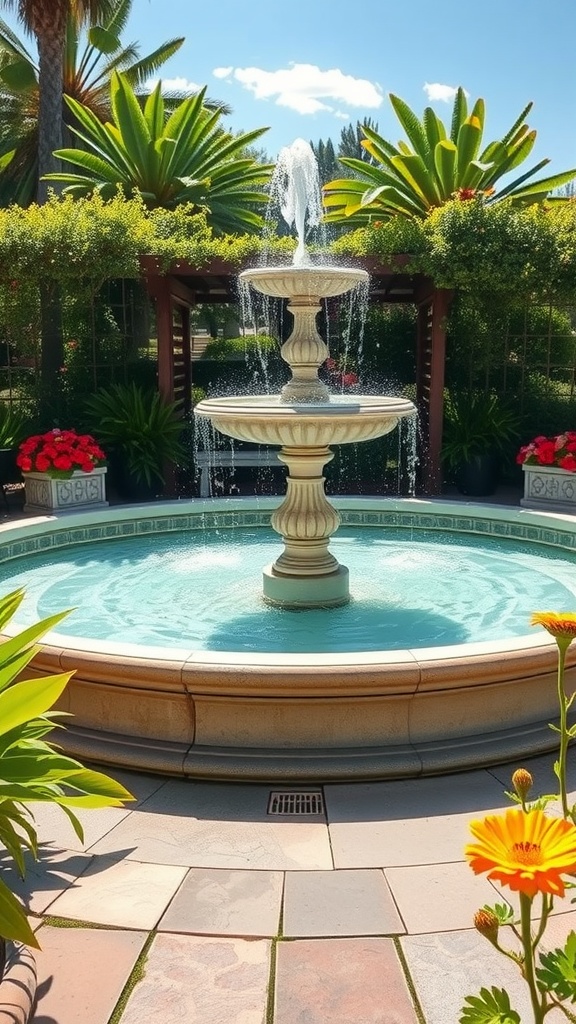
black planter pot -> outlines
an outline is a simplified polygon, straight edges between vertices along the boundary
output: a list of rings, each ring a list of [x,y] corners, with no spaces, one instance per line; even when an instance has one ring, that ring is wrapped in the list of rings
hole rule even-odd
[[[120,499],[125,501],[142,502],[153,501],[162,491],[162,484],[155,476],[149,485],[145,479],[140,478],[128,469],[124,458],[120,454],[111,453],[108,464],[110,482]]]
[[[460,465],[454,474],[454,481],[460,493],[468,496],[483,497],[493,495],[499,483],[500,473],[499,459],[496,455],[488,453],[475,456]]]

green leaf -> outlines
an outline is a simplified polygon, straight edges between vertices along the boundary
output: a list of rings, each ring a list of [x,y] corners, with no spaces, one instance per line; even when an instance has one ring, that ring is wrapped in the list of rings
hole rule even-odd
[[[434,152],[434,159],[436,171],[438,176],[442,193],[446,199],[450,197],[455,189],[455,174],[458,151],[456,145],[449,140],[442,140],[437,145]]]
[[[95,25],[90,28],[88,34],[89,43],[96,48],[103,54],[111,54],[121,48],[121,41],[116,34],[101,26]]]
[[[551,952],[540,954],[540,967],[536,969],[536,974],[539,981],[544,988],[555,993],[560,1000],[570,1000],[576,1003],[576,932],[571,931],[567,938],[565,945],[563,949],[558,948]]]
[[[21,904],[10,891],[4,882],[0,878],[0,934],[3,938],[24,943],[39,950],[40,946],[28,922],[27,916]]]
[[[6,65],[0,69],[0,77],[5,84],[11,89],[17,92],[23,92],[38,88],[38,81],[33,67],[28,60],[20,60],[10,64]]]
[[[511,1008],[509,997],[505,990],[499,989],[493,986],[490,990],[486,988],[482,988],[478,997],[468,996],[465,1000],[466,1005],[462,1008],[462,1014],[459,1019],[459,1024],[521,1024],[521,1019],[518,1013]]]
[[[58,675],[23,681],[0,693],[0,734],[7,732],[21,724],[42,714],[52,706],[64,691],[72,673],[65,673]]]

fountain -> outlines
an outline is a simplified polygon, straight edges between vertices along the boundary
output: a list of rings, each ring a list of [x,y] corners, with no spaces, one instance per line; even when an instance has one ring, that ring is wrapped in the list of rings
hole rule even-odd
[[[292,333],[281,347],[281,356],[291,369],[291,378],[278,395],[230,397],[203,400],[195,409],[195,416],[209,419],[219,431],[239,440],[282,446],[278,457],[288,468],[286,498],[272,516],[271,525],[284,541],[284,549],[277,559],[263,570],[263,597],[267,602],[289,608],[340,606],[350,600],[348,571],[329,550],[330,539],[340,524],[340,515],[325,496],[323,468],[333,457],[329,445],[363,441],[383,436],[395,428],[402,417],[415,415],[414,403],[402,398],[355,396],[352,401],[331,394],[317,374],[330,352],[316,329],[316,318],[321,309],[321,299],[343,295],[369,279],[365,270],[312,264],[306,245],[306,230],[319,222],[320,205],[315,158],[309,144],[300,139],[280,154],[280,173],[286,172],[286,189],[281,201],[281,212],[288,226],[296,229],[297,243],[292,266],[262,267],[243,271],[239,279],[264,295],[288,300],[288,309],[294,320]]]
[[[331,456],[329,445],[381,436],[413,411],[404,399],[329,395],[317,372],[328,352],[314,325],[322,297],[348,293],[365,275],[359,270],[313,264],[305,248],[305,229],[319,214],[299,183],[284,199],[285,217],[297,226],[298,244],[294,265],[246,270],[243,279],[264,293],[288,298],[295,328],[282,350],[293,376],[280,395],[209,399],[197,410],[230,436],[280,446],[289,472],[286,499],[264,498],[197,499],[56,515],[0,524],[0,583],[5,593],[21,585],[28,591],[16,623],[3,631],[7,635],[62,607],[75,609],[58,632],[49,633],[32,666],[41,675],[75,670],[60,707],[73,715],[64,736],[67,752],[101,763],[198,778],[280,782],[411,777],[491,764],[551,749],[556,740],[547,723],[556,715],[556,642],[544,631],[528,630],[530,611],[576,604],[576,521],[573,516],[442,500],[341,497],[327,502],[321,471]],[[567,687],[576,686],[576,647],[568,651]],[[353,600],[349,602],[348,574],[332,552],[351,565]],[[303,179],[311,175],[300,151],[295,162]],[[269,518],[284,540],[284,550],[276,557],[277,540]]]

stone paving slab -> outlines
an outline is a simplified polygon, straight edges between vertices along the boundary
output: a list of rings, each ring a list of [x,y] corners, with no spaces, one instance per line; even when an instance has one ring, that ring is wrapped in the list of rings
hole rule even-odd
[[[128,860],[118,860],[108,857],[96,857],[83,875],[81,886],[69,889],[56,899],[50,909],[51,914],[92,923],[99,923],[122,928],[149,929],[154,928],[183,880],[187,870],[182,867],[138,863]]]
[[[529,1021],[533,1019],[526,985],[515,966],[473,929],[464,931],[406,936],[400,940],[424,1015],[426,1024],[457,1024],[466,995],[477,995],[482,987],[504,987],[510,996],[512,1005],[520,1015],[522,1021]],[[560,1011],[552,1011],[546,1018],[546,1024],[559,1024],[566,1019]]]
[[[147,937],[145,932],[78,928],[55,928],[45,925],[37,932],[43,951],[35,953],[38,969],[37,1008],[32,1024],[107,1024]]]
[[[283,885],[283,874],[279,872],[191,868],[157,927],[162,931],[200,934],[260,937],[275,937],[278,933]]]
[[[123,849],[129,858],[153,863],[218,868],[247,868],[276,871],[311,869],[329,869],[333,867],[327,826],[316,822],[296,821],[285,822],[269,818],[266,813],[270,788],[260,786],[222,785],[177,780],[167,783],[90,849],[93,853],[111,853]]]
[[[503,789],[508,788],[509,776],[505,786],[487,770],[465,772],[457,776],[439,776],[381,782],[338,784],[329,784],[324,787],[327,812],[329,822],[366,822],[417,819],[466,814],[478,817],[497,807],[510,806]]]
[[[384,1024],[419,1024],[392,938],[333,938],[299,940],[279,943],[277,947],[276,983],[274,1024]],[[441,1024],[448,1024],[447,1017]]]
[[[169,934],[158,934],[150,949],[144,977],[133,990],[122,1018],[122,1024],[265,1024],[270,963],[270,942],[265,940],[246,941],[241,939],[200,937]]]
[[[455,782],[451,777],[431,778],[349,786],[327,786],[325,790],[334,863],[336,868],[386,867],[448,862],[463,859],[464,846],[470,841],[469,822],[488,813],[509,805],[500,782],[486,772],[472,772]]]
[[[39,860],[35,861],[29,856],[25,856],[26,866],[26,877],[22,879],[7,856],[0,858],[2,878],[11,891],[20,897],[31,912],[39,914],[46,912],[52,903],[68,888],[76,885],[79,877],[91,863],[93,858],[89,855],[62,850],[45,845],[39,851]]]
[[[395,901],[409,934],[436,932],[441,928],[446,931],[469,928],[473,927],[473,914],[485,904],[507,901],[501,889],[492,885],[484,876],[476,876],[466,862],[451,863],[387,869],[385,873]]]
[[[283,914],[283,935],[287,937],[385,935],[395,934],[406,931],[381,870],[340,870],[331,872],[288,872],[285,879]]]
[[[115,768],[102,768],[94,765],[96,770],[102,770],[123,785],[137,798],[135,802],[128,803],[122,807],[114,807],[90,809],[75,808],[75,813],[82,825],[84,832],[84,842],[77,837],[68,818],[57,805],[40,802],[34,805],[35,826],[40,840],[60,848],[75,851],[85,851],[127,817],[146,799],[166,785],[161,777],[125,771]]]

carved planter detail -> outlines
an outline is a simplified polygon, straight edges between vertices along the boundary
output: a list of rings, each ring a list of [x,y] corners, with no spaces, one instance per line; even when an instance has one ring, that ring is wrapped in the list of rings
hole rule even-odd
[[[35,472],[24,473],[26,502],[24,506],[24,511],[35,512],[47,512],[78,511],[106,507],[105,478],[107,469],[104,465],[88,473],[76,470],[69,479],[54,479],[45,473]]]
[[[556,467],[522,464],[524,475],[524,496],[519,503],[523,506],[529,508],[547,511],[576,513],[576,473]]]

